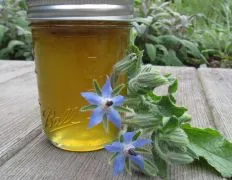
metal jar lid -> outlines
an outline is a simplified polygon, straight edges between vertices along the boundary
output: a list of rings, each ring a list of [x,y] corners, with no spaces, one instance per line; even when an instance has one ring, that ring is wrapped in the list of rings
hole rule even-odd
[[[56,20],[93,20],[116,21],[130,21],[133,17],[133,0],[27,0],[28,6],[29,7],[28,11],[28,15],[29,19],[33,21]]]

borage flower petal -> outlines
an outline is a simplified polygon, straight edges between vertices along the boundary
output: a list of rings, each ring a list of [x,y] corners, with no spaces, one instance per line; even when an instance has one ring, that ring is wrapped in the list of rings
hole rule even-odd
[[[105,148],[108,152],[121,152],[123,149],[123,145],[119,142],[115,142],[111,145],[106,145]]]
[[[120,129],[121,127],[121,117],[119,113],[113,108],[111,107],[112,108],[108,109],[107,116],[108,120],[110,120],[114,125]]]
[[[136,148],[139,148],[146,145],[151,143],[153,141],[144,139],[140,139],[138,140],[137,140],[133,142],[132,141],[132,145]]]
[[[102,122],[104,114],[104,109],[100,107],[97,108],[93,111],[91,116],[89,126],[87,127],[92,128],[94,126],[95,126],[100,123]]]
[[[137,165],[142,169],[144,169],[144,160],[142,156],[140,155],[135,155],[137,156],[130,155],[130,159]]]
[[[124,155],[121,154],[117,156],[114,161],[114,175],[116,176],[120,174],[124,169],[125,165],[125,159]]]
[[[135,134],[135,132],[127,132],[123,135],[124,141],[126,144],[131,143],[133,138]]]
[[[113,92],[111,84],[110,79],[111,78],[107,77],[107,81],[106,82],[102,88],[102,96],[106,98],[110,98],[112,94],[112,90]]]
[[[125,97],[123,96],[117,96],[112,98],[113,104],[113,106],[120,106],[124,103],[125,99]]]
[[[98,95],[96,93],[90,92],[85,92],[80,94],[91,104],[94,105],[100,105],[102,101],[102,98]]]

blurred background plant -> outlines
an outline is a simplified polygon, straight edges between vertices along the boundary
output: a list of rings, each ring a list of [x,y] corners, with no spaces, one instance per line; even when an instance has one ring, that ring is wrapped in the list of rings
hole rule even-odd
[[[191,39],[195,39],[198,43],[201,51],[207,59],[209,67],[213,67],[232,68],[232,0],[203,0],[205,1],[197,0],[175,0],[172,4],[172,8],[177,11],[185,14],[189,15],[201,12],[204,16],[204,20],[198,18],[194,23],[194,26],[191,27],[188,32],[188,37]]]
[[[139,49],[144,51],[143,62],[155,65],[184,66],[188,66],[199,67],[202,63],[210,67],[219,67],[232,68],[232,0],[141,0],[134,0],[134,7],[137,18],[133,24],[134,26],[131,37],[132,44],[138,45]],[[27,6],[25,0],[0,0],[0,59],[21,60],[33,60],[32,49],[32,39],[29,24],[26,15]]]
[[[25,0],[3,0],[0,4],[0,59],[17,60],[31,60],[33,59],[32,50],[32,41],[31,32],[29,27],[29,23],[27,19],[27,14],[26,12],[27,8]]]
[[[198,48],[198,43],[192,39],[189,38],[186,33],[189,28],[193,26],[193,22],[196,17],[200,16],[200,14],[191,15],[191,16],[186,15],[182,15],[169,7],[171,3],[167,2],[162,3],[160,2],[153,3],[152,1],[137,1],[138,8],[136,10],[136,14],[140,16],[135,20],[137,21],[133,23],[135,28],[134,33],[134,37],[135,43],[139,48],[141,50],[145,50],[143,60],[144,63],[150,63],[156,65],[181,66],[187,65],[197,67],[201,64],[207,63],[205,58]]]

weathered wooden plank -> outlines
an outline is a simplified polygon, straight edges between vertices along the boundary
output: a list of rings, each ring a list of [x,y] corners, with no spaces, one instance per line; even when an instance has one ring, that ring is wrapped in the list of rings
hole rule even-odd
[[[2,179],[22,179],[26,180],[33,179],[48,179],[52,180],[63,179],[70,180],[74,179],[87,180],[130,179],[143,179],[144,177],[136,175],[131,177],[124,174],[118,177],[112,177],[112,169],[107,165],[108,153],[104,151],[93,152],[89,153],[73,153],[60,150],[51,145],[46,139],[44,135],[41,135],[34,140],[18,153],[4,164],[0,169],[0,174]],[[207,106],[206,99],[205,99],[199,82],[196,75],[196,70],[191,68],[172,68],[166,67],[164,68],[159,68],[164,72],[170,72],[176,75],[180,81],[180,87],[177,95],[179,103],[188,106],[190,114],[193,114],[193,124],[203,127],[209,126],[213,126],[211,114]],[[184,180],[188,179],[195,180],[203,179],[210,180],[214,180],[222,179],[215,174],[208,171],[204,171],[199,166],[191,165],[186,167],[173,165],[171,169],[170,174],[170,179],[177,180]]]
[[[214,124],[212,116],[207,104],[206,98],[205,98],[203,90],[197,76],[197,72],[195,68],[179,67],[178,68],[172,67],[160,67],[161,71],[166,73],[170,73],[177,77],[179,82],[179,86],[177,94],[177,103],[184,106],[188,108],[189,112],[192,116],[192,120],[191,124],[197,127],[214,127]],[[203,180],[201,179],[208,180],[216,180],[223,179],[216,174],[216,172],[205,168],[204,164],[200,163],[195,163],[190,165],[184,166],[172,165],[170,168],[170,173],[169,175],[171,180]]]
[[[25,73],[34,71],[34,62],[30,61],[10,61],[0,60],[0,83],[8,80],[18,76]]]
[[[217,128],[218,129],[226,136],[231,140],[232,140],[232,90],[232,70],[230,69],[217,69],[201,68],[203,69],[199,69],[199,76],[203,86],[205,93],[210,109],[212,112],[215,124]]]
[[[38,180],[44,179],[55,180],[59,180],[63,179],[68,180],[78,179],[83,180],[94,180],[123,179],[126,177],[129,179],[138,179],[138,177],[130,177],[125,175],[113,178],[111,171],[107,163],[108,153],[104,151],[101,151],[89,153],[74,153],[61,150],[54,148],[54,146],[47,142],[47,141],[43,135],[37,138],[12,159],[4,164],[0,170],[1,178],[6,179],[10,177],[12,179],[22,179],[27,180],[31,179]]]
[[[31,72],[18,76],[10,80],[0,83],[0,165],[2,164],[11,157],[19,150],[21,149],[41,132],[41,129],[39,128],[40,122],[37,98],[37,92],[34,72]]]

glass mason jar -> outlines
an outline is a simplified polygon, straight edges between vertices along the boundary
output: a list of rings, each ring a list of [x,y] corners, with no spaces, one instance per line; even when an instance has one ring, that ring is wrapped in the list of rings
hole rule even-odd
[[[39,100],[44,131],[50,141],[56,146],[62,149],[73,151],[88,151],[97,150],[103,148],[105,144],[112,142],[117,136],[118,130],[113,124],[109,123],[110,132],[106,133],[102,124],[89,129],[88,126],[91,112],[87,113],[80,112],[81,107],[88,104],[85,99],[81,96],[81,92],[93,91],[92,80],[96,79],[102,86],[106,79],[106,76],[111,74],[113,66],[116,62],[122,59],[125,54],[127,49],[130,30],[130,19],[132,18],[133,4],[133,0],[119,0],[115,1],[97,0],[28,0],[28,4],[29,8],[28,15],[31,22],[34,46],[35,61],[39,95]]]

